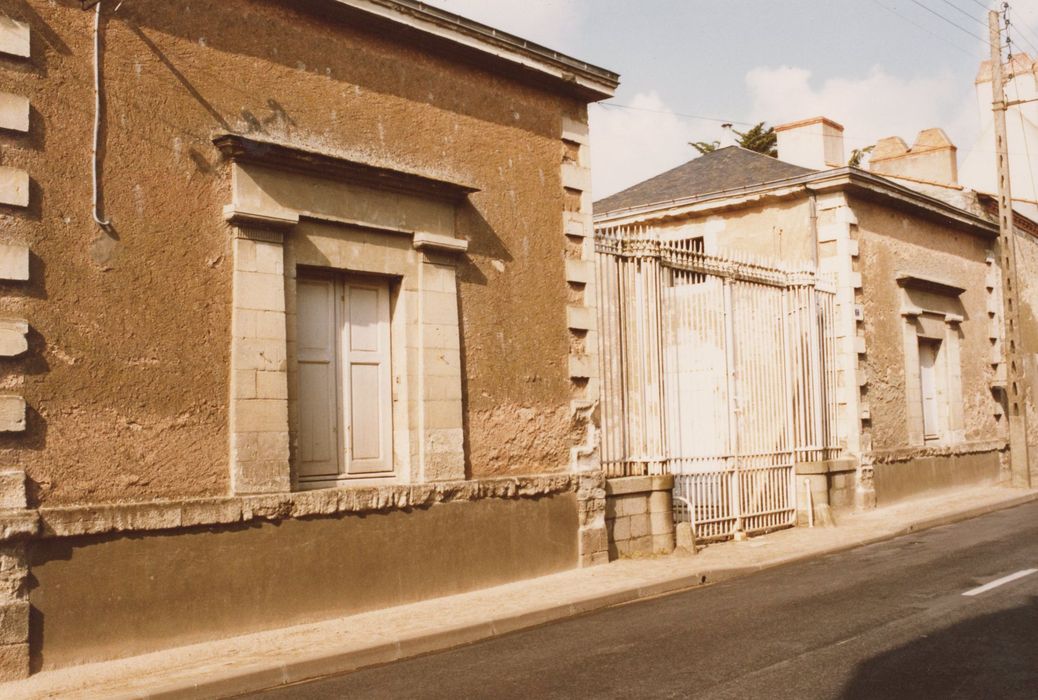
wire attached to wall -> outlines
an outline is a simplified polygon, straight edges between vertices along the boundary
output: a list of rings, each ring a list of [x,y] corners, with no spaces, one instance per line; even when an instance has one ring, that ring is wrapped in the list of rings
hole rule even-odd
[[[111,224],[110,220],[101,218],[99,210],[100,204],[98,181],[100,174],[99,150],[101,111],[100,49],[100,23],[102,0],[98,0],[94,6],[95,11],[94,26],[94,89],[95,105],[92,157],[92,186],[93,206],[92,215],[95,222],[100,226],[107,229]]]

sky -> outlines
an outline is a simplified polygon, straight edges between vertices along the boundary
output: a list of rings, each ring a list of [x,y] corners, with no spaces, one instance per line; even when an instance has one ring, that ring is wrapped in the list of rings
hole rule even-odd
[[[911,145],[920,129],[942,127],[965,156],[976,140],[979,121],[974,81],[980,61],[989,56],[985,7],[1002,3],[979,0],[427,0],[431,4],[490,25],[621,74],[621,84],[614,98],[589,108],[593,193],[599,199],[698,156],[687,142],[720,139],[722,122],[730,120],[738,131],[763,120],[771,125],[819,115],[826,116],[844,125],[846,155],[885,136],[899,136]],[[1038,0],[1010,0],[1011,37],[1018,49],[1038,57]]]

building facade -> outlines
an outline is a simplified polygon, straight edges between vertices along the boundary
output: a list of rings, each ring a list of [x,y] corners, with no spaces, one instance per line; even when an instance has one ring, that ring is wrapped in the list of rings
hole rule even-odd
[[[781,455],[771,468],[787,470],[773,483],[749,478],[741,485],[708,486],[697,497],[719,501],[695,512],[705,521],[741,498],[742,514],[728,513],[727,535],[739,531],[735,516],[773,512],[777,498],[789,509],[813,503],[813,517],[825,517],[818,506],[871,507],[935,489],[1007,481],[1001,330],[1000,279],[996,255],[997,226],[983,208],[944,197],[898,180],[845,166],[841,125],[820,117],[777,127],[779,160],[736,147],[721,148],[594,204],[599,240],[638,239],[643,253],[658,245],[660,264],[678,271],[659,276],[661,325],[685,323],[684,337],[695,337],[700,328],[732,316],[735,324],[726,337],[742,343],[744,356],[766,357],[759,347],[786,348],[754,369],[735,351],[727,355],[700,341],[694,348],[715,378],[692,383],[667,365],[683,354],[680,345],[668,349],[664,331],[659,377],[622,367],[610,374],[606,344],[606,447],[629,463],[616,472],[698,474],[705,468],[680,461],[677,433],[694,429],[698,407],[719,396],[723,414],[716,427],[757,441],[737,452],[728,444],[723,473],[737,460],[744,470],[765,469],[753,461],[762,455]],[[666,431],[656,451],[670,464],[640,466],[627,437],[610,446],[610,431],[633,420],[673,424],[675,411],[690,425]],[[814,296],[768,302],[761,292],[753,306],[739,313],[739,283],[784,291],[799,286]],[[608,293],[603,283],[602,310],[620,305],[624,319],[638,315],[646,299]],[[948,149],[938,134],[927,134],[917,146],[948,167]],[[663,403],[662,409],[648,408],[634,387],[649,383]],[[621,345],[647,337],[615,326]],[[711,278],[718,287],[712,307],[696,300],[708,297]],[[807,360],[796,359],[796,347],[809,347]],[[794,317],[797,333],[787,338]],[[744,500],[752,492],[759,505]]]
[[[617,75],[412,0],[226,0],[185,4],[12,0],[0,4],[0,181],[3,390],[0,402],[0,448],[3,452],[0,670],[7,677],[443,595],[605,560],[606,550],[595,406],[598,389],[586,104],[612,95]]]

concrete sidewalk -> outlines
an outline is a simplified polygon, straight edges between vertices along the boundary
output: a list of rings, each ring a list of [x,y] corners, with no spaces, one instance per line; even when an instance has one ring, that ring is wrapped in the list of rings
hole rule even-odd
[[[984,487],[952,492],[862,513],[837,515],[838,527],[787,530],[740,542],[711,545],[695,556],[685,554],[619,561],[449,597],[317,623],[188,646],[127,659],[41,673],[25,681],[0,685],[0,698],[220,698],[343,672],[448,648],[611,606],[745,575],[758,570],[839,551],[1037,500],[1038,492]]]

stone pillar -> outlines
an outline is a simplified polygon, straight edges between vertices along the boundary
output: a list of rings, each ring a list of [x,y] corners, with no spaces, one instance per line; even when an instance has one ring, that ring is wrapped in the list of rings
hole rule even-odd
[[[856,269],[859,250],[857,219],[844,194],[818,195],[817,204],[819,225],[817,233],[819,272],[835,276],[837,287],[835,302],[836,317],[837,407],[839,437],[845,455],[858,460],[858,482],[857,505],[862,508],[875,507],[875,494],[872,483],[871,448],[871,417],[868,399],[868,376],[866,364],[862,358],[867,352],[864,330],[864,308],[862,304],[862,273]]]
[[[29,626],[29,604],[27,586],[29,572],[26,543],[22,538],[35,533],[38,526],[38,516],[35,511],[27,509],[24,472],[19,469],[0,470],[0,682],[28,677],[30,671]]]
[[[579,566],[584,567],[608,563],[609,559],[609,545],[606,527],[606,498],[605,479],[601,472],[591,472],[577,476],[579,480],[577,493],[579,513],[578,536]]]
[[[675,532],[672,495],[674,475],[656,475],[612,478],[606,481],[606,526],[609,536],[609,553],[611,558],[671,553],[675,546]]]

